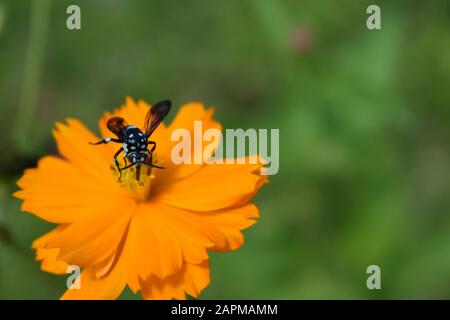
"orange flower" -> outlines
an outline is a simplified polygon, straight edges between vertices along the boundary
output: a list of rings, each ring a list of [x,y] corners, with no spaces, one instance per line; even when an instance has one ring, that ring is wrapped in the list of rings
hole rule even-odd
[[[41,270],[64,275],[69,265],[77,265],[83,270],[81,274],[81,289],[69,289],[63,294],[62,299],[116,299],[127,285],[135,293],[139,291],[145,299],[184,299],[186,294],[196,298],[210,282],[208,250],[225,252],[237,249],[243,244],[242,230],[254,224],[259,215],[257,207],[249,202],[268,178],[259,174],[262,164],[188,164],[176,165],[171,162],[171,150],[174,144],[170,139],[173,130],[183,128],[193,131],[193,121],[201,120],[204,130],[211,128],[221,129],[221,125],[212,119],[213,110],[204,108],[201,103],[190,103],[182,107],[173,122],[168,126],[161,124],[152,135],[151,139],[157,142],[154,160],[166,169],[142,169],[140,181],[135,180],[134,168],[124,170],[120,180],[113,164],[113,155],[120,145],[112,143],[94,146],[87,143],[100,140],[78,120],[68,119],[66,124],[58,123],[53,133],[62,158],[49,156],[40,159],[37,168],[27,169],[17,185],[22,189],[14,195],[23,200],[22,209],[58,226],[33,243],[37,260],[42,261]],[[143,125],[146,112],[151,107],[142,101],[136,102],[127,97],[125,105],[112,113],[106,113],[99,122],[102,137],[112,137],[106,127],[106,121],[112,116],[121,116],[131,124]]]

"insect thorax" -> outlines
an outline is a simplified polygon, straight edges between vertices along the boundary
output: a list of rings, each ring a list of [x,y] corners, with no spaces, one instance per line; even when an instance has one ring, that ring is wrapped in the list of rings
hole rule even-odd
[[[130,161],[134,163],[139,161],[143,162],[147,153],[148,143],[147,137],[144,134],[140,129],[134,126],[129,126],[124,129],[124,142],[123,147],[125,152],[124,156],[128,157]]]

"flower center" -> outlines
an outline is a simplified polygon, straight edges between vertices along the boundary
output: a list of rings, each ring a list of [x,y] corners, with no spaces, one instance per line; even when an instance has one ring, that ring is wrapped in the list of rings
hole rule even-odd
[[[121,176],[119,175],[119,171],[114,163],[113,163],[111,167],[114,175],[117,176],[118,182],[120,185],[128,190],[138,202],[144,202],[148,200],[150,193],[152,182],[154,182],[155,176],[152,172],[152,167],[145,165],[141,164],[139,168],[135,165],[121,171]],[[120,168],[125,166],[124,161],[119,161]],[[139,174],[137,172],[139,169]]]

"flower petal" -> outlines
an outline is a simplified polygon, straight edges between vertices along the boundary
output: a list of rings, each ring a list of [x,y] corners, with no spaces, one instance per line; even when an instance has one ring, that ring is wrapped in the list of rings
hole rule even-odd
[[[115,182],[109,183],[98,183],[90,176],[84,173],[68,161],[52,156],[48,156],[39,160],[37,168],[31,169],[27,169],[24,174],[17,183],[22,190],[18,191],[14,194],[18,198],[23,199],[22,210],[33,213],[40,218],[52,223],[71,223],[93,214],[104,203],[108,203],[110,198],[129,197],[128,193]]]
[[[183,255],[183,260],[192,264],[199,264],[209,258],[207,251],[208,248],[214,247],[214,243],[203,230],[201,230],[200,226],[193,221],[179,217],[180,209],[175,208],[170,206],[158,203],[153,203],[148,205],[150,205],[154,207],[155,214],[161,222],[170,228],[180,243]]]
[[[168,133],[166,139],[171,141],[166,144],[168,148],[158,148],[158,153],[164,160],[164,166],[167,170],[158,171],[158,187],[173,183],[173,182],[187,177],[198,170],[203,166],[203,150],[212,142],[207,142],[203,143],[203,134],[206,130],[211,129],[222,130],[221,124],[213,120],[212,117],[214,112],[213,108],[206,109],[203,104],[196,102],[182,105],[173,122],[167,128]],[[178,141],[172,141],[171,138],[174,131],[180,129],[184,129],[189,132],[191,139],[191,143],[190,154],[192,163],[174,164],[171,155],[173,147],[179,143]],[[195,121],[201,122],[201,130],[195,130]],[[214,149],[215,151],[219,145],[220,141],[214,141],[215,146]],[[197,163],[195,157],[197,153],[200,163]],[[200,143],[194,143],[194,140],[202,142]]]
[[[180,270],[182,263],[182,254],[180,244],[177,238],[170,229],[159,220],[151,206],[141,204],[132,219],[124,248],[124,256],[126,260],[128,280],[128,284],[133,291],[139,290],[139,279],[146,279],[151,273],[162,279]]]
[[[109,274],[101,278],[97,278],[93,268],[86,268],[80,275],[80,289],[68,289],[61,298],[63,300],[110,300],[118,298],[126,286],[126,279],[124,270],[121,265],[116,265]]]
[[[179,272],[164,279],[160,279],[155,276],[151,276],[141,283],[143,299],[157,299],[159,300],[176,298],[177,299],[185,299],[185,293],[193,297],[198,297],[203,290],[209,285],[210,281],[209,259],[197,265],[184,263],[182,268]]]
[[[97,137],[79,121],[75,119],[67,119],[67,125],[57,122],[56,128],[53,132],[58,148],[60,154],[78,168],[82,172],[89,175],[97,181],[110,184],[116,180],[110,169],[113,154],[110,148],[105,145],[92,145],[88,142],[96,142],[100,139]]]
[[[133,200],[125,201],[110,200],[109,206],[105,207],[94,215],[86,217],[68,226],[65,230],[55,237],[47,244],[47,248],[60,248],[60,250],[58,258],[71,264],[78,265],[83,268],[90,267],[103,261],[112,255],[117,248],[120,242],[126,233],[127,228],[132,215],[135,209],[135,204]]]
[[[259,170],[263,164],[213,164],[211,165],[205,165],[199,170],[187,178],[173,183],[156,192],[154,201],[160,201],[176,207],[196,211],[212,211],[241,204],[243,199],[248,199],[254,196],[262,185],[268,181],[267,176],[260,176]]]
[[[45,247],[50,240],[55,236],[61,233],[66,227],[65,225],[61,225],[44,235],[34,241],[32,246],[36,251],[36,260],[41,262],[41,270],[44,271],[55,274],[66,274],[69,265],[65,262],[58,259],[59,248],[46,249]]]
[[[167,206],[164,210],[166,217],[171,216],[189,226],[191,230],[200,232],[207,236],[214,245],[206,248],[217,251],[230,251],[239,248],[243,243],[244,238],[241,231],[253,225],[259,217],[259,210],[254,204],[250,203],[239,207],[229,208],[211,212],[194,212]]]
[[[41,262],[41,270],[50,273],[61,275],[66,274],[69,266],[67,263],[59,259],[58,256],[60,249],[56,248],[50,249],[41,248],[43,249],[37,249],[36,254],[36,260]]]

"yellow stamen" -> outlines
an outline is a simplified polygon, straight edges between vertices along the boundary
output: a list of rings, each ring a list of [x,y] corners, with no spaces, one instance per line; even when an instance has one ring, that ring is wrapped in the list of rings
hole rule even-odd
[[[152,183],[156,176],[151,172],[153,168],[145,165],[141,165],[140,170],[140,176],[138,181],[136,173],[137,169],[136,165],[129,168],[121,171],[121,176],[119,179],[119,172],[114,162],[111,167],[114,174],[118,179],[118,183],[125,188],[128,189],[133,196],[138,202],[142,202],[146,201],[149,197],[150,192]],[[124,168],[124,163],[119,160],[119,165]]]

